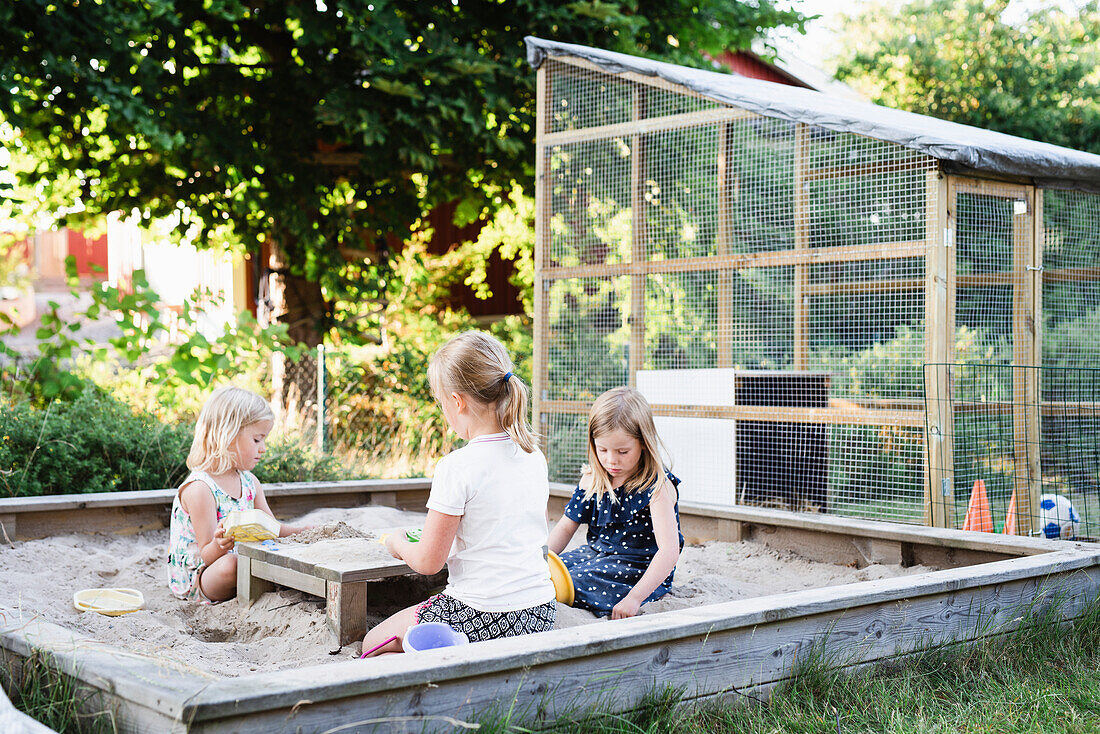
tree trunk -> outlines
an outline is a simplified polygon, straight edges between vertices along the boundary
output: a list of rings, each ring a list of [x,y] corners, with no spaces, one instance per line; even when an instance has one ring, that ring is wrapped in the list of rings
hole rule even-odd
[[[267,289],[268,298],[267,313],[269,322],[287,324],[289,338],[306,350],[296,362],[280,353],[273,355],[272,374],[272,407],[276,417],[276,422],[286,433],[301,433],[306,441],[314,440],[317,429],[317,345],[322,342],[326,305],[320,285],[301,276],[291,274],[288,259],[283,249],[273,241],[268,262]]]

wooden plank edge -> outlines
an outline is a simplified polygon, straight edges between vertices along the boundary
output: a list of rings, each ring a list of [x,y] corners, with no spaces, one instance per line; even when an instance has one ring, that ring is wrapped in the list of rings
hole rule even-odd
[[[723,634],[708,634],[667,644],[660,642],[569,662],[550,663],[511,669],[501,674],[472,675],[456,681],[438,684],[426,679],[396,691],[317,702],[307,699],[249,714],[220,718],[202,731],[224,731],[230,727],[244,734],[286,729],[291,717],[298,730],[346,729],[350,720],[361,718],[365,708],[374,721],[386,721],[391,713],[399,721],[414,720],[431,730],[441,716],[468,718],[498,710],[502,698],[514,721],[552,722],[557,714],[593,707],[609,712],[633,708],[646,693],[671,685],[702,693],[729,692],[733,686],[748,688],[788,678],[793,665],[808,651],[825,645],[830,667],[866,660],[881,660],[914,650],[914,640],[930,639],[939,645],[993,635],[1018,625],[1022,614],[1050,609],[1064,578],[1053,582],[1027,581],[992,589],[987,586],[966,594],[943,594],[909,605],[879,604],[829,614],[739,628]],[[937,623],[938,634],[914,636],[911,615]],[[1074,597],[1075,602],[1092,596],[1100,585],[1100,574],[1092,574]],[[1060,615],[1068,605],[1056,606]]]
[[[327,585],[327,579],[320,576],[305,573],[299,570],[283,565],[271,564],[251,557],[250,562],[252,576],[259,579],[295,589],[316,597],[325,598]]]
[[[879,539],[969,550],[975,550],[1014,555],[1030,555],[1062,551],[1069,546],[1086,552],[1095,545],[1080,542],[1053,540],[1042,538],[976,532],[837,516],[741,506],[731,507],[685,502],[680,504],[681,514],[724,519],[764,525],[774,525],[856,537],[871,537]]]
[[[636,617],[611,624],[597,623],[529,636],[488,641],[471,648],[448,648],[407,656],[389,656],[372,661],[366,677],[363,662],[352,661],[289,671],[278,671],[229,680],[202,692],[189,702],[196,721],[246,714],[286,705],[288,698],[316,702],[424,685],[429,680],[433,686],[461,679],[606,654],[652,644],[670,644],[676,641],[829,613],[844,613],[860,606],[912,601],[921,597],[953,594],[992,585],[1024,581],[1042,582],[1100,566],[1100,554],[1068,551],[1057,554],[1008,560],[972,567],[787,593]]]
[[[648,135],[682,129],[717,125],[739,120],[757,119],[759,115],[736,108],[721,107],[690,112],[641,118],[625,122],[564,130],[546,133],[540,137],[540,144],[548,148],[588,142],[604,141],[638,135]]]
[[[344,571],[323,567],[289,556],[266,552],[260,548],[258,543],[241,543],[237,547],[240,554],[262,564],[261,568],[265,569],[274,567],[286,569],[300,575],[338,583],[348,583],[384,579],[414,573],[406,564],[395,561],[392,565],[369,569],[362,569],[355,571]],[[260,578],[281,583],[276,579],[261,574]],[[304,589],[291,584],[292,588]]]
[[[0,607],[0,649],[25,659],[38,650],[46,654],[55,668],[104,694],[117,697],[167,717],[166,721],[177,719],[182,715],[187,700],[221,679],[211,675],[203,675],[151,656],[126,651],[33,616],[29,618],[24,611]]]
[[[426,681],[443,681],[478,676],[501,670],[506,671],[688,638],[828,612],[840,613],[860,605],[902,602],[922,596],[955,593],[970,588],[1066,575],[1100,566],[1100,554],[1066,551],[1057,554],[1004,561],[976,568],[957,569],[772,596],[644,616],[609,625],[600,623],[532,636],[479,643],[477,650],[462,648],[372,661],[369,668],[357,661],[222,680],[215,683],[192,676],[183,676],[201,689],[181,697],[160,691],[153,694],[182,701],[184,721],[222,718],[225,714],[264,710],[290,697],[317,702],[367,693],[425,685]],[[139,662],[139,679],[154,680],[164,673],[146,656],[122,653],[126,663],[105,674],[96,668],[94,656],[111,653],[109,646],[97,644],[83,651],[75,673],[84,680],[83,669],[95,671],[91,680],[108,680],[112,685],[99,687],[125,699],[157,705],[160,712],[169,701],[150,699],[148,687],[131,680],[136,658]],[[40,622],[38,628],[58,630],[62,641],[73,639],[72,632]],[[25,638],[28,627],[20,623],[15,635]],[[168,670],[170,676],[180,676],[179,670]],[[303,679],[313,683],[303,687]]]
[[[734,700],[733,696],[742,696],[747,692],[758,696],[767,695],[777,686],[791,680],[790,675],[737,690],[726,689],[692,696],[686,695],[681,699],[681,703]],[[902,664],[923,654],[924,649],[918,645],[911,649],[898,651],[892,654],[861,661],[851,661],[829,668],[845,675],[852,675],[882,663],[887,658],[893,663]],[[1011,635],[1018,625],[1003,625],[991,634],[983,635],[982,640],[991,640]],[[1070,613],[1061,618],[1066,621],[1080,618],[1084,605],[1079,604],[1072,608],[1062,607]],[[943,646],[960,646],[975,642],[974,638],[948,640]],[[822,642],[828,642],[828,634],[822,636]]]
[[[590,277],[612,277],[643,274],[724,271],[771,267],[789,267],[797,265],[822,265],[836,263],[922,258],[927,255],[928,244],[922,240],[866,245],[855,245],[731,253],[723,255],[707,255],[681,258],[651,259],[593,265],[556,265],[542,269],[544,279],[552,281]]]
[[[825,425],[854,426],[895,426],[913,428],[923,428],[925,424],[925,414],[923,410],[893,410],[877,408],[864,408],[854,403],[845,405],[834,401],[826,408],[818,408],[787,406],[727,405],[679,405],[654,403],[650,406],[655,417],[701,418],[786,423],[811,423]],[[545,413],[583,415],[588,413],[591,403],[585,401],[556,399],[541,401],[541,410]]]
[[[145,505],[171,504],[176,491],[170,488],[120,492],[54,495],[32,497],[0,498],[0,515],[45,511],[136,506]],[[264,485],[265,495],[273,498],[303,496],[320,496],[355,492],[374,493],[430,490],[431,480],[426,477],[394,480],[348,480],[329,482],[276,483]]]
[[[1086,543],[957,530],[813,513],[804,513],[746,506],[729,506],[687,502],[680,502],[681,516],[685,515],[763,525],[781,526],[856,537],[877,539],[1022,556],[1062,551],[1070,548],[1088,552],[1095,545]],[[566,499],[572,496],[575,487],[562,483],[552,483],[550,489],[551,498]]]

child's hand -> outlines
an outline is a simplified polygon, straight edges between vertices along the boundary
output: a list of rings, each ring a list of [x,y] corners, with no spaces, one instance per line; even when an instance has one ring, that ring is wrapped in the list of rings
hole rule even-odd
[[[313,524],[299,525],[295,525],[281,524],[280,529],[280,537],[285,537],[314,529],[319,526]]]
[[[214,542],[223,553],[228,551],[233,547],[235,543],[234,539],[225,535],[224,521],[219,521],[214,534],[213,539]]]
[[[400,533],[390,533],[386,535],[384,544],[387,551],[396,559],[403,560],[402,556],[397,552],[395,541],[400,537]]]
[[[636,602],[628,595],[622,599],[619,603],[614,606],[611,615],[612,620],[629,618],[638,615],[640,608],[640,603]]]

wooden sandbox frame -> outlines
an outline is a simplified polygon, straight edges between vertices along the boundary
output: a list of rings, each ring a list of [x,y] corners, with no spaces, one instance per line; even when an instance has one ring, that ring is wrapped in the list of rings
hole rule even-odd
[[[0,608],[0,642],[5,674],[37,649],[47,653],[61,670],[100,692],[98,704],[113,710],[121,732],[319,732],[349,728],[361,731],[451,730],[454,722],[494,711],[513,711],[513,721],[548,721],[565,712],[597,706],[602,710],[627,710],[648,692],[671,686],[681,688],[689,701],[735,696],[747,689],[766,690],[788,677],[793,663],[811,647],[823,651],[839,667],[857,666],[908,652],[919,645],[992,636],[1017,626],[1023,614],[1055,605],[1058,613],[1071,618],[1100,591],[1100,549],[1088,545],[747,508],[681,507],[682,523],[688,540],[744,540],[797,551],[805,557],[859,566],[874,562],[930,565],[943,571],[768,596],[563,629],[537,635],[366,661],[351,661],[231,678],[204,677],[157,660],[99,644],[61,627]],[[165,527],[173,490],[0,500],[0,542],[17,541],[59,533],[101,531],[123,534]],[[270,486],[265,489],[275,513],[286,518],[320,507],[380,505],[423,511],[430,483],[423,479]],[[571,489],[558,484],[552,488],[550,515],[556,518]]]

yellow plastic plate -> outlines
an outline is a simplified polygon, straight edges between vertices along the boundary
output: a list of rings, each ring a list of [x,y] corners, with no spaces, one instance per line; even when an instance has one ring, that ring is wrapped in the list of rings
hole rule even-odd
[[[80,611],[92,611],[109,616],[116,616],[140,610],[144,607],[144,596],[139,590],[126,588],[97,588],[81,590],[75,593],[73,599],[73,606]]]
[[[552,581],[555,588],[557,602],[572,606],[575,594],[574,586],[568,570],[562,561],[555,553],[548,551],[547,556]]]

